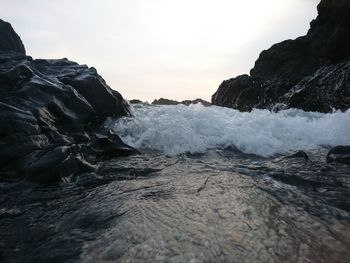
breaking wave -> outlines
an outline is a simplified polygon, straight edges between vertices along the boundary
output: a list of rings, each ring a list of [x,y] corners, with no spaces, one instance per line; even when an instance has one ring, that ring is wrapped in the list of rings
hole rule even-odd
[[[105,124],[122,138],[124,142],[138,149],[151,149],[161,151],[168,155],[175,155],[187,152],[194,153],[203,152],[208,149],[234,147],[245,153],[268,157],[277,154],[284,154],[294,150],[308,150],[339,145],[350,145],[350,109],[346,112],[336,112],[327,114],[310,112],[294,109],[290,109],[274,113],[267,110],[254,110],[250,112],[240,112],[236,110],[216,106],[205,107],[200,104],[187,106],[181,105],[167,106],[135,105],[134,110],[135,118],[122,118],[116,121],[109,121]]]

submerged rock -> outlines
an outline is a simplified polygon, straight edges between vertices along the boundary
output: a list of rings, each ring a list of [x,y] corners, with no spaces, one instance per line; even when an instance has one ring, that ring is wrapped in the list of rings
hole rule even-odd
[[[126,116],[131,115],[129,105],[118,92],[112,90],[94,68],[90,68],[65,59],[50,60],[34,59],[18,51],[17,45],[13,45],[12,50],[4,49],[0,50],[0,172],[3,177],[23,177],[42,182],[50,182],[82,172],[90,172],[94,170],[93,163],[100,158],[131,154],[136,152],[134,149],[124,144],[118,136],[111,134],[104,130],[100,126],[108,116]],[[101,135],[109,144],[100,145]],[[17,35],[13,32],[9,39],[15,39]]]
[[[299,108],[307,111],[330,112],[336,109],[345,110],[350,108],[350,82],[349,78],[350,66],[350,15],[350,0],[322,0],[318,6],[319,16],[311,23],[311,27],[306,36],[300,37],[294,40],[289,40],[273,45],[270,49],[262,51],[254,67],[250,72],[250,76],[243,75],[224,81],[212,97],[212,103],[216,105],[234,108],[243,111],[249,111],[255,108],[273,109],[278,104],[284,104],[286,109],[290,107]]]
[[[350,165],[350,146],[336,146],[329,151],[326,158],[327,163],[340,163]]]

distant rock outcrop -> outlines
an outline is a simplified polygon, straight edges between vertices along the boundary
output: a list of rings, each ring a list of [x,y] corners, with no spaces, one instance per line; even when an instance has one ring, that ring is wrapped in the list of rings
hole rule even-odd
[[[350,15],[350,0],[322,0],[318,6],[319,16],[311,23],[311,27],[306,36],[300,37],[294,40],[288,40],[274,45],[269,49],[262,52],[256,62],[254,67],[250,72],[250,76],[244,75],[224,81],[212,97],[212,103],[216,105],[235,108],[244,111],[249,111],[254,108],[276,109],[294,107],[309,111],[330,112],[334,109],[347,110],[350,106]]]
[[[204,106],[209,107],[207,106],[211,106],[211,103],[210,102],[197,98],[199,99],[191,100],[185,100],[180,103],[188,106],[192,104],[195,104],[200,103]]]
[[[205,106],[210,106],[211,104],[211,103],[204,100],[197,98],[199,99],[191,100],[185,100],[180,102],[178,101],[162,98],[159,99],[155,99],[152,103],[154,105],[176,105],[183,104],[187,106],[192,105],[190,104],[195,104],[200,103]]]
[[[0,176],[8,178],[27,178],[41,182],[51,182],[59,180],[67,180],[76,174],[94,171],[94,164],[97,160],[136,153],[134,149],[126,145],[116,136],[103,129],[101,125],[107,116],[130,116],[129,105],[118,92],[112,90],[94,68],[90,68],[65,59],[50,60],[34,59],[25,55],[19,37],[6,22],[6,26],[0,26],[0,36],[6,35],[8,40],[4,41],[12,45],[3,45],[4,40],[0,39],[1,46],[0,53]]]
[[[160,98],[160,99],[157,100],[156,98],[151,104],[156,105],[177,105],[181,103],[177,101],[164,98]]]
[[[140,100],[136,99],[133,99],[128,101],[132,104],[140,104],[144,103]]]

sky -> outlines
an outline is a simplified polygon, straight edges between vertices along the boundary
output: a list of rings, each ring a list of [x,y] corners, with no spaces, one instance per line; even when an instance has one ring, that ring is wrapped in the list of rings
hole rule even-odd
[[[310,21],[316,17],[318,0],[97,0],[1,0],[0,18],[11,23],[15,30],[20,35],[28,54],[34,58],[65,58],[96,68],[111,87],[119,92],[127,99],[139,99],[150,102],[161,97],[179,100],[200,98],[209,100],[223,80],[242,74],[247,74],[253,66],[261,51],[268,48],[275,43],[288,39],[293,39],[307,33]]]

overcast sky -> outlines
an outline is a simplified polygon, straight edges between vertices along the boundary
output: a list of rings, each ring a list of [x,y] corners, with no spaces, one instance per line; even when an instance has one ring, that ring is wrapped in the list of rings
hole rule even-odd
[[[240,74],[248,73],[261,51],[268,48],[274,43],[306,34],[311,20],[316,17],[318,0],[97,0],[1,0],[0,18],[10,22],[25,44],[27,53],[35,58],[68,58],[79,63],[94,66],[112,88],[121,92],[123,96],[129,99],[137,98],[150,101],[155,98],[164,97],[179,100],[201,98],[209,100],[222,81]]]

